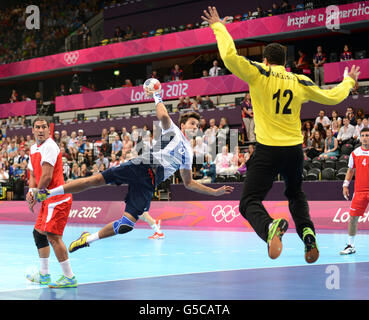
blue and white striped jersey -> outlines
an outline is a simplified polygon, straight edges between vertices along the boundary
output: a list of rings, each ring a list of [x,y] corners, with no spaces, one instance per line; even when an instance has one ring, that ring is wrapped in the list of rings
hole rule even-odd
[[[183,169],[192,170],[193,156],[193,150],[188,140],[177,126],[171,120],[171,125],[169,129],[163,130],[161,126],[161,122],[159,122],[159,129],[161,130],[160,134],[154,143],[152,148],[149,152],[145,152],[140,156],[138,158],[132,159],[132,162],[137,163],[139,162],[148,164],[161,165],[164,170],[164,175],[162,181],[166,180],[171,176],[179,169]]]

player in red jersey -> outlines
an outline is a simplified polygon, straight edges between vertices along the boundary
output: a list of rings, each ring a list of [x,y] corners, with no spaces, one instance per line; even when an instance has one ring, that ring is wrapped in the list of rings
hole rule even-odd
[[[355,168],[355,176],[354,193],[350,208],[350,217],[348,225],[348,242],[346,248],[339,253],[342,255],[352,254],[356,252],[355,245],[355,239],[359,217],[363,215],[369,203],[369,128],[363,128],[360,133],[360,139],[362,146],[358,147],[351,153],[349,161],[348,168],[343,185],[343,195],[348,201],[349,191],[348,187],[353,177]]]
[[[68,255],[67,249],[62,239],[63,232],[66,225],[72,202],[72,194],[65,194],[52,197],[43,203],[38,215],[33,232],[35,243],[38,250],[40,261],[40,269],[39,273],[27,275],[27,279],[33,282],[44,284],[48,284],[49,287],[58,288],[77,287],[77,281],[72,271]],[[54,188],[64,184],[62,156],[59,147],[49,135],[49,123],[46,117],[38,117],[34,120],[32,131],[34,135],[36,143],[30,147],[30,157],[28,168],[30,171],[30,179],[29,184],[30,190],[27,194],[26,199],[32,212],[36,202],[32,194],[31,188]],[[50,248],[49,243],[50,243],[63,271],[63,276],[57,281],[52,284],[49,272],[49,262]]]

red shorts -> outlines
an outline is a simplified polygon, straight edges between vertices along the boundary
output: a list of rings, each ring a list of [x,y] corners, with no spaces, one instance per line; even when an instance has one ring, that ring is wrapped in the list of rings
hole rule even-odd
[[[355,192],[351,203],[350,212],[349,211],[350,216],[361,216],[364,214],[367,207],[369,203],[369,192]]]
[[[57,196],[53,197],[43,202],[36,221],[35,228],[39,230],[55,234],[62,235],[65,228],[70,211],[72,203],[72,194],[65,194],[67,195]]]

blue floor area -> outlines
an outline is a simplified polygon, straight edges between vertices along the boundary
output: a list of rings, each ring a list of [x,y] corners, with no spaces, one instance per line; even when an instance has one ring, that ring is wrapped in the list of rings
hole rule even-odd
[[[292,228],[283,237],[284,248],[281,257],[272,261],[267,254],[266,244],[252,232],[212,231],[164,230],[166,238],[162,240],[150,240],[146,238],[152,234],[152,229],[137,229],[132,232],[95,242],[89,247],[78,250],[70,255],[71,265],[79,284],[77,289],[53,289],[28,282],[25,278],[27,273],[38,270],[39,262],[32,235],[33,225],[0,224],[0,299],[39,299],[43,300],[56,299],[93,299],[176,300],[219,300],[272,299],[369,299],[369,255],[368,234],[358,234],[356,241],[357,254],[348,256],[340,256],[339,251],[343,249],[347,238],[346,233],[327,233],[320,231],[317,236],[320,253],[320,257],[316,264],[308,265],[304,259],[304,246]],[[95,233],[99,228],[68,225],[65,231],[64,240],[67,246],[85,230]],[[54,281],[63,273],[53,253],[50,258],[50,273]]]

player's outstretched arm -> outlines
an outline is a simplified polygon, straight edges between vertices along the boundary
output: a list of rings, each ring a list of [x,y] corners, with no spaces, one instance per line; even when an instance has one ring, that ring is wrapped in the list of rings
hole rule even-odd
[[[310,100],[322,104],[331,105],[335,105],[341,102],[346,99],[349,94],[350,90],[355,87],[357,81],[360,74],[360,67],[353,65],[349,73],[347,66],[344,71],[343,80],[340,84],[333,88],[328,90],[320,88],[312,83],[310,79],[307,79],[307,82],[312,84],[307,86],[304,85],[306,96],[306,101]],[[303,78],[305,76],[299,76]]]
[[[156,113],[157,117],[161,123],[163,129],[166,130],[170,128],[171,124],[171,119],[165,106],[163,102],[162,103],[161,91],[155,91],[151,92],[147,90],[145,90],[146,95],[149,97],[153,97],[155,101],[156,109]]]
[[[211,188],[199,183],[195,180],[192,179],[192,174],[191,170],[181,169],[180,172],[181,177],[186,188],[192,191],[203,194],[214,196],[219,196],[233,192],[234,188],[231,186],[226,186],[226,185],[216,189]]]
[[[228,17],[226,17],[222,20],[220,19],[216,8],[209,6],[207,11],[205,10],[203,11],[204,15],[200,17],[207,22],[208,22],[214,33],[216,38],[219,52],[222,59],[224,63],[228,70],[241,79],[247,82],[251,82],[254,78],[259,76],[260,72],[255,66],[251,65],[250,61],[246,59],[242,56],[238,55],[234,42],[231,36],[227,30],[225,26],[225,22]]]

